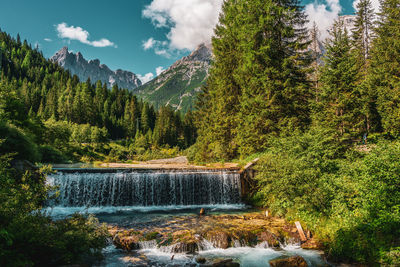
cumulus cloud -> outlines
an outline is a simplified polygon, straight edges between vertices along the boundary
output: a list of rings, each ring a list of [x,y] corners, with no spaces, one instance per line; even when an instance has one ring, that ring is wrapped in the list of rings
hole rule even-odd
[[[161,66],[160,66],[156,68],[156,76],[160,75],[165,69]]]
[[[117,47],[115,44],[107,39],[103,38],[99,40],[93,41],[89,41],[89,32],[85,30],[80,27],[69,26],[64,22],[57,25],[56,24],[56,29],[60,38],[65,38],[71,40],[76,40],[82,43],[96,47],[107,47],[111,46],[113,47]]]
[[[373,0],[371,1],[372,5],[373,9],[374,9],[375,13],[379,12],[380,5],[379,0]],[[356,8],[358,3],[361,1],[359,0],[355,0],[353,3],[353,7],[356,11],[358,9]]]
[[[144,41],[142,45],[145,51],[146,50],[147,50],[151,48],[155,45],[156,42],[152,37],[150,38],[146,41]]]
[[[142,84],[144,84],[153,79],[154,78],[154,74],[152,73],[148,73],[143,76],[139,74],[137,75],[140,80],[141,80]]]
[[[328,29],[332,26],[334,22],[338,17],[342,9],[341,4],[340,6],[339,0],[326,0],[326,4],[320,4],[316,2],[306,5],[305,11],[308,16],[309,22],[309,28],[311,28],[315,20],[321,33],[321,39],[324,40],[328,37]]]
[[[218,17],[222,7],[223,0],[152,0],[151,5],[146,6],[142,13],[143,17],[151,19],[151,20],[155,27],[168,27],[170,32],[166,35],[169,41],[167,49],[172,50],[176,49],[181,50],[185,49],[192,50],[202,43],[209,43],[213,34],[213,30],[218,21]],[[164,55],[168,54],[165,49],[159,49],[157,54]]]
[[[150,72],[144,75],[143,76],[139,74],[138,77],[142,82],[142,84],[144,84],[150,81],[155,77],[159,75],[165,70],[164,67],[160,66],[155,69],[156,75],[154,75],[154,74]]]
[[[52,42],[52,39],[48,38],[44,38],[44,41],[48,42]]]

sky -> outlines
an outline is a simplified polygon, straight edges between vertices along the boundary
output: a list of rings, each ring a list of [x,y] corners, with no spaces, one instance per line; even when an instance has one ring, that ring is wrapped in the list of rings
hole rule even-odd
[[[20,34],[21,39],[25,39],[34,46],[38,45],[45,57],[49,58],[64,46],[68,46],[69,50],[75,52],[80,51],[86,59],[98,59],[113,70],[120,69],[128,70],[138,74],[142,81],[146,81],[156,76],[178,59],[186,55],[201,43],[209,41],[213,33],[213,29],[218,20],[218,16],[223,0],[70,0],[66,1],[48,0],[0,0],[0,28],[13,36]],[[306,11],[309,16],[310,23],[315,20],[320,27],[322,39],[326,37],[326,30],[338,14],[354,14],[353,4],[359,0],[302,0]],[[373,0],[375,5],[379,0]]]

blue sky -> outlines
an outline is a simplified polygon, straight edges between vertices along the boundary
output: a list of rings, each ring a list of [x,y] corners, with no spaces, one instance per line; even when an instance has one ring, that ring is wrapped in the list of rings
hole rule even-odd
[[[155,76],[157,66],[159,71],[169,66],[200,43],[208,39],[216,20],[221,0],[98,0],[94,1],[80,0],[57,1],[53,0],[0,0],[0,28],[14,36],[19,33],[22,39],[26,39],[33,45],[38,44],[46,57],[50,57],[63,46],[68,46],[71,51],[80,51],[86,59],[100,59],[101,63],[107,64],[113,70],[120,68],[142,75],[148,74],[147,79]],[[319,20],[329,17],[339,5],[335,2],[340,1],[341,14],[350,14],[354,12],[351,0],[302,0],[304,4],[314,4],[308,9]]]

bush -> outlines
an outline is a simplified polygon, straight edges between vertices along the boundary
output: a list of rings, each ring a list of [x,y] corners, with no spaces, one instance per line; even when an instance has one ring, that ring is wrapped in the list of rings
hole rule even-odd
[[[100,225],[94,217],[87,217],[80,215],[75,215],[64,220],[54,221],[48,216],[40,211],[46,201],[49,188],[45,184],[45,172],[29,172],[21,173],[9,167],[10,157],[3,155],[0,158],[0,266],[57,266],[65,264],[79,263],[100,255],[101,250],[106,244],[107,231],[105,227]]]
[[[0,123],[0,139],[5,139],[0,145],[0,154],[16,153],[15,158],[18,159],[26,159],[31,161],[36,162],[40,160],[40,154],[37,145],[33,142],[32,137],[26,134],[20,129],[10,124]]]
[[[65,158],[62,153],[58,150],[49,145],[43,145],[39,147],[41,155],[42,155],[41,162],[46,163],[61,163],[65,162]]]
[[[343,261],[354,261],[375,265],[380,261],[391,261],[390,255],[396,255],[395,248],[400,246],[400,142],[380,143],[369,153],[361,153],[351,149],[346,152],[331,139],[325,130],[312,129],[305,133],[278,139],[270,143],[274,145],[260,158],[257,179],[259,188],[253,198],[254,202],[269,208],[273,213],[283,216],[291,220],[300,220],[320,238],[326,245],[328,253],[332,260]]]

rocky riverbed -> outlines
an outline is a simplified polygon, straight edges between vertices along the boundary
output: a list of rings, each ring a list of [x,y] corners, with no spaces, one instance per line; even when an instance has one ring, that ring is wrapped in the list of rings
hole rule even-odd
[[[287,244],[300,244],[300,237],[295,224],[289,223],[282,219],[273,217],[266,217],[263,211],[240,214],[204,215],[178,216],[165,219],[156,220],[146,223],[134,223],[126,224],[122,227],[110,225],[109,230],[115,246],[130,253],[141,250],[155,250],[170,256],[172,264],[176,255],[192,255],[193,264],[203,264],[211,266],[240,266],[239,262],[234,259],[213,257],[201,252],[218,249],[218,253],[224,253],[236,248],[246,248],[267,249],[278,252],[276,258],[289,258],[297,253],[279,253]],[[312,240],[303,245],[307,248],[316,249],[320,248],[318,243]],[[141,255],[136,257],[130,257],[136,261],[144,261],[148,260]],[[282,265],[278,260],[278,266],[292,266],[290,265]],[[271,262],[271,266],[275,263]]]

